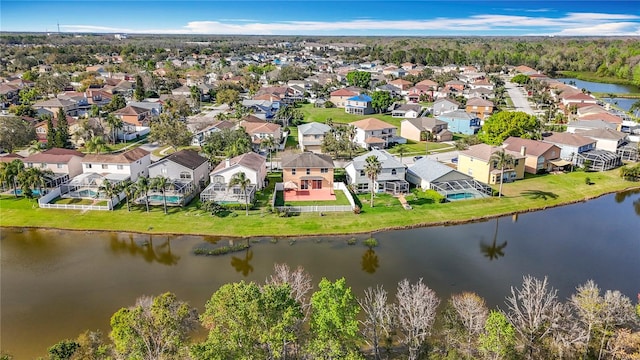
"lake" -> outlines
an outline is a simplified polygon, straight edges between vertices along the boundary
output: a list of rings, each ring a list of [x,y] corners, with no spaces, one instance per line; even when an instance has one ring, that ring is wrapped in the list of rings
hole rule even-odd
[[[207,299],[223,284],[243,280],[262,282],[272,271],[274,263],[287,263],[292,267],[303,266],[312,276],[316,285],[323,276],[332,280],[344,276],[358,297],[366,287],[381,284],[393,295],[398,281],[407,278],[413,281],[422,278],[444,301],[453,293],[473,291],[484,297],[491,307],[502,306],[511,286],[519,286],[523,275],[547,276],[564,300],[580,285],[591,278],[603,289],[618,289],[635,301],[640,285],[640,191],[602,197],[586,202],[482,222],[453,226],[372,233],[379,243],[378,247],[369,250],[362,242],[370,235],[357,236],[357,245],[347,245],[350,236],[329,236],[294,239],[258,238],[250,240],[251,247],[248,251],[220,256],[205,257],[193,255],[194,248],[247,240],[194,236],[154,236],[134,234],[3,228],[0,236],[1,295],[0,346],[18,359],[29,359],[45,355],[46,348],[65,338],[74,338],[86,329],[99,329],[108,334],[110,316],[120,308],[133,305],[137,297],[170,291],[202,310]]]
[[[573,78],[559,78],[555,80],[568,84],[573,81],[578,89],[586,89],[591,92],[603,93],[605,94],[610,93],[615,94],[636,93],[640,93],[640,88],[634,86],[605,83],[599,83],[586,81]],[[619,107],[621,109],[628,112],[632,104],[639,99],[617,98],[604,98],[604,100]]]

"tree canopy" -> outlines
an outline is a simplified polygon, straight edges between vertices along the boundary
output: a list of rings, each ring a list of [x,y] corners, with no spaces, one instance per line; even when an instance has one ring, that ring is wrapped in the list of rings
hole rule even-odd
[[[349,71],[346,76],[347,81],[350,86],[354,86],[366,89],[368,89],[371,81],[371,73],[363,71]]]
[[[17,147],[22,147],[28,145],[31,141],[36,139],[35,129],[28,123],[19,117],[7,116],[9,117],[0,117],[0,147],[8,152],[12,152]]]
[[[486,119],[484,124],[478,134],[478,138],[483,142],[492,145],[500,145],[507,138],[511,136],[532,139],[541,139],[541,122],[537,117],[521,112],[514,112],[505,111],[494,114]]]
[[[371,96],[372,98],[372,106],[376,112],[383,112],[387,109],[393,104],[394,100],[391,96],[389,92],[385,91],[374,91]]]
[[[171,116],[168,114],[161,114],[158,120],[151,123],[150,133],[149,137],[151,141],[156,141],[163,145],[171,146],[175,150],[181,146],[186,146],[190,144],[193,138],[193,135],[184,122]]]

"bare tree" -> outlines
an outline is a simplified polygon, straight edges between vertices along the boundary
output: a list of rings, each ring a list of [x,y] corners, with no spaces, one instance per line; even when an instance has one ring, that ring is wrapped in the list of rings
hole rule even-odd
[[[593,280],[589,280],[585,284],[581,285],[576,288],[576,293],[572,295],[569,302],[576,313],[579,321],[586,333],[584,356],[587,354],[592,334],[601,321],[602,307],[602,302],[603,300],[600,294],[600,290]]]
[[[450,305],[455,311],[458,321],[462,324],[465,336],[464,341],[461,345],[461,349],[469,358],[473,357],[478,348],[477,343],[478,337],[484,330],[484,326],[489,313],[488,309],[483,298],[474,293],[464,292],[465,293],[453,295],[450,300]]]
[[[557,298],[557,291],[548,286],[547,278],[540,280],[528,275],[523,277],[522,287],[518,289],[511,288],[511,296],[507,297],[506,302],[509,311],[505,314],[516,331],[519,345],[527,359],[536,359],[543,358],[544,347],[543,346],[544,340],[550,337],[552,332],[557,326],[562,316],[562,307]]]
[[[551,332],[551,336],[549,340],[549,344],[550,348],[553,353],[555,358],[562,359],[573,359],[580,358],[580,354],[585,345],[589,345],[585,341],[587,338],[587,332],[572,311],[570,304],[561,304],[560,316],[555,329]]]
[[[598,359],[603,359],[606,342],[611,335],[612,330],[619,328],[625,325],[631,324],[637,321],[635,314],[635,310],[630,299],[617,290],[613,291],[607,290],[604,295],[603,300],[603,311],[601,316],[602,324],[602,337],[598,357]]]
[[[392,307],[387,302],[387,293],[381,285],[374,288],[370,287],[365,290],[365,297],[358,301],[364,313],[364,319],[359,321],[363,325],[362,332],[363,337],[366,343],[373,347],[374,359],[381,359],[380,355],[379,346],[381,338],[389,335],[391,324]]]
[[[437,308],[440,302],[433,290],[423,284],[421,277],[415,285],[411,285],[407,279],[402,280],[398,285],[396,297],[397,301],[396,315],[400,332],[400,342],[408,348],[410,360],[416,359],[420,356],[427,338],[430,335],[432,326],[434,322]]]

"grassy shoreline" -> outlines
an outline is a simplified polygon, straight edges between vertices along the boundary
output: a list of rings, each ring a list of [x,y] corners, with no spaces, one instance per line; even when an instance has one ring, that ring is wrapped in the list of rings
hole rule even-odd
[[[625,79],[621,79],[616,77],[605,77],[599,76],[594,72],[567,71],[558,71],[558,74],[560,74],[564,77],[577,78],[575,79],[586,81],[601,83],[608,83],[627,86],[638,88],[638,86],[630,81]]]
[[[577,172],[557,175],[529,176],[525,179],[504,185],[504,197],[454,202],[441,204],[417,199],[417,203],[412,204],[413,210],[404,210],[397,200],[387,195],[376,196],[373,209],[368,204],[368,194],[361,195],[362,213],[357,215],[352,213],[324,213],[322,217],[316,213],[287,217],[280,217],[264,209],[253,210],[246,217],[243,210],[234,211],[236,215],[222,218],[214,217],[193,205],[183,208],[170,209],[169,214],[164,215],[161,207],[155,207],[150,213],[146,213],[143,207],[134,207],[130,213],[124,205],[111,212],[44,209],[38,208],[34,201],[3,196],[0,200],[0,227],[27,228],[47,228],[67,230],[115,231],[154,234],[210,235],[241,238],[266,236],[281,237],[358,234],[398,229],[458,224],[489,219],[496,217],[541,210],[589,200],[606,194],[640,188],[639,184],[620,179],[617,170],[595,173]],[[588,175],[593,185],[586,185],[584,180]]]

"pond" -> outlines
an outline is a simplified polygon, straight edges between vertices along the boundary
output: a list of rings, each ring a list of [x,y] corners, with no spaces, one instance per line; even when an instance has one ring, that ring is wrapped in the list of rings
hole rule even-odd
[[[46,355],[46,348],[65,338],[74,338],[82,331],[99,329],[108,334],[110,316],[120,308],[132,305],[137,297],[170,291],[202,310],[207,299],[223,284],[243,280],[262,282],[271,273],[275,263],[287,263],[292,267],[303,266],[312,276],[316,285],[323,276],[332,279],[344,277],[359,297],[368,286],[382,284],[392,295],[398,282],[406,277],[413,281],[421,278],[444,300],[453,293],[473,291],[484,297],[490,307],[503,306],[511,286],[519,286],[523,275],[547,276],[564,300],[580,285],[591,278],[603,289],[616,289],[635,299],[640,287],[640,191],[605,196],[588,202],[486,221],[456,226],[423,228],[360,235],[356,245],[348,245],[349,236],[329,236],[306,238],[250,238],[251,249],[242,252],[210,257],[192,255],[195,248],[248,241],[210,236],[156,236],[122,233],[76,232],[28,229],[2,229],[0,241],[1,319],[2,350],[13,354],[17,360]],[[372,235],[380,244],[371,250],[362,243]]]
[[[614,94],[640,93],[640,88],[634,86],[605,83],[599,83],[586,81],[573,78],[559,78],[555,80],[568,84],[573,81],[578,89],[587,89],[588,91],[609,94],[609,93]],[[625,111],[629,111],[632,104],[639,99],[617,98],[613,98],[603,98],[603,100],[616,106]]]

